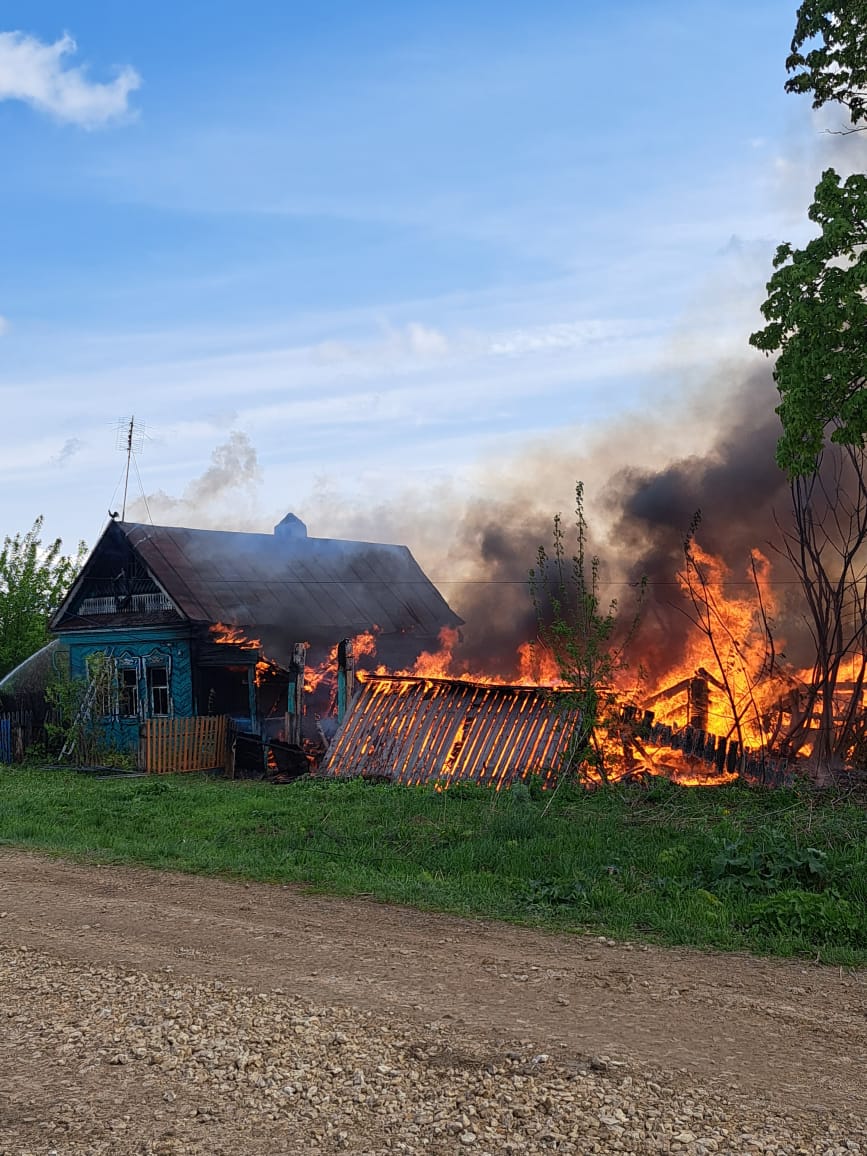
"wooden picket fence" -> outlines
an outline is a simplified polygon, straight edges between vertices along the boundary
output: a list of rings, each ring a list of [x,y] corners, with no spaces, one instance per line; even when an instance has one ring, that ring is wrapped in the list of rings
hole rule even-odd
[[[202,716],[187,718],[158,718],[145,721],[142,742],[143,769],[150,773],[160,774],[205,771],[225,767],[227,756],[227,716]]]
[[[0,713],[0,763],[6,764],[21,761],[27,748],[34,740],[33,712],[23,710]]]
[[[13,759],[12,725],[11,720],[7,717],[0,716],[0,763],[11,764]]]

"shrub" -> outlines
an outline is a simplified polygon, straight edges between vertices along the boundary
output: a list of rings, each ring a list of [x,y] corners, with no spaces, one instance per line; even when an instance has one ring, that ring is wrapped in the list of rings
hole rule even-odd
[[[820,894],[794,889],[783,891],[754,903],[750,910],[749,926],[775,934],[789,935],[813,944],[846,943],[852,946],[864,946],[867,942],[867,926],[847,900],[830,891]]]
[[[743,889],[769,891],[776,890],[783,884],[798,884],[802,888],[821,889],[828,879],[828,866],[826,853],[814,847],[799,848],[776,838],[767,847],[749,847],[739,840],[723,840],[703,873],[701,881],[710,886],[716,883],[737,882]]]

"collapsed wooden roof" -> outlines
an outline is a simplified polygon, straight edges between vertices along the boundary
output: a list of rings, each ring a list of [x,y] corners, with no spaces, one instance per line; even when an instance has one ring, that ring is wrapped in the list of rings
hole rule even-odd
[[[432,782],[443,787],[459,780],[497,787],[507,786],[533,772],[554,779],[569,748],[577,715],[564,709],[563,694],[538,687],[488,685],[459,680],[368,675],[330,745],[320,771],[331,776],[384,776],[406,786]]]

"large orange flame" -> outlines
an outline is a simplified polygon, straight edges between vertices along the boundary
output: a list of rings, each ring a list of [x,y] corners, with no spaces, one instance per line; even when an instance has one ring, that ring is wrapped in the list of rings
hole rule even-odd
[[[277,664],[268,659],[261,651],[262,645],[260,640],[248,638],[239,627],[219,622],[209,627],[209,632],[216,643],[223,645],[230,645],[243,650],[255,650],[261,654],[255,663],[254,680],[256,685],[260,686],[267,675],[278,668]]]

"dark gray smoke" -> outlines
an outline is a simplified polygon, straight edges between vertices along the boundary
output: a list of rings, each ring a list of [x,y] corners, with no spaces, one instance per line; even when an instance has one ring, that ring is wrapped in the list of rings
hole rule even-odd
[[[771,558],[776,580],[792,578],[773,547],[780,539],[774,516],[787,520],[790,501],[787,481],[773,459],[780,424],[774,409],[778,399],[770,370],[763,367],[734,384],[720,384],[728,400],[711,420],[687,406],[664,415],[664,422],[683,425],[683,445],[711,442],[703,455],[683,455],[656,469],[644,469],[622,464],[629,447],[652,438],[652,419],[627,419],[590,453],[568,452],[569,432],[553,450],[528,450],[503,470],[500,499],[443,492],[425,503],[424,495],[392,500],[362,511],[344,506],[335,524],[334,504],[311,521],[328,519],[344,535],[409,543],[454,610],[466,621],[455,656],[460,667],[507,676],[515,675],[517,646],[536,637],[537,623],[527,580],[541,544],[551,550],[553,514],[561,509],[567,558],[575,551],[572,504],[567,504],[579,477],[584,482],[591,548],[602,558],[600,597],[604,608],[615,597],[630,622],[640,579],[647,577],[648,591],[633,655],[656,678],[680,662],[691,629],[688,604],[676,580],[684,564],[683,542],[697,512],[701,512],[698,545],[722,558],[731,573],[731,593],[743,595],[752,550],[757,548]],[[791,643],[804,628],[782,599],[776,628]],[[701,437],[700,421],[716,420],[716,438]],[[560,495],[557,506],[551,506],[551,493]]]
[[[459,557],[473,559],[477,579],[443,591],[465,621],[458,656],[470,669],[508,676],[515,674],[516,646],[533,638],[537,633],[536,617],[529,589],[529,574],[540,544],[551,545],[551,516],[529,510],[513,501],[469,503],[457,525],[453,551]]]
[[[758,549],[771,558],[776,582],[790,579],[790,571],[775,550],[780,537],[775,518],[787,519],[790,502],[788,482],[773,458],[780,425],[774,407],[777,397],[770,372],[751,375],[732,398],[732,419],[709,454],[701,458],[688,457],[653,473],[624,468],[612,477],[604,494],[614,522],[609,541],[632,583],[646,575],[649,584],[638,644],[642,662],[653,678],[679,661],[692,628],[689,602],[675,580],[684,564],[684,540],[697,512],[701,519],[696,538],[701,547],[724,560],[731,574],[732,584],[746,582],[751,550]],[[789,631],[787,599],[782,598],[778,626]]]
[[[630,622],[637,586],[646,577],[647,592],[639,628],[631,648],[631,664],[643,666],[653,682],[681,662],[695,628],[691,620],[694,610],[676,578],[684,567],[684,541],[697,514],[701,515],[695,539],[700,547],[722,559],[729,572],[728,596],[754,599],[749,559],[756,549],[771,560],[775,610],[768,608],[778,656],[802,667],[812,661],[810,636],[804,619],[799,584],[780,549],[781,531],[791,517],[790,485],[773,457],[780,430],[775,408],[778,398],[770,370],[750,374],[731,394],[727,417],[709,451],[702,456],[687,456],[655,470],[621,466],[600,484],[602,517],[595,520],[603,529],[590,544],[601,555],[602,603],[614,596]],[[525,579],[540,544],[551,546],[551,514],[515,500],[508,502],[467,502],[456,525],[454,553],[475,559],[478,581],[445,592],[467,623],[458,656],[473,668],[512,674],[517,645],[535,636],[536,622]],[[584,477],[589,499],[598,480]],[[692,428],[686,427],[684,441],[692,440]]]

